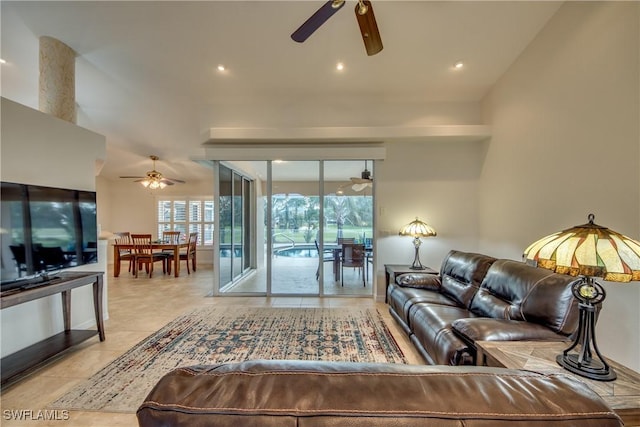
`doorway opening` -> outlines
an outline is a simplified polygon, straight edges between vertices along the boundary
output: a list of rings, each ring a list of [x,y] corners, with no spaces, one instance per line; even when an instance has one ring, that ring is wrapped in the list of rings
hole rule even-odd
[[[373,162],[368,160],[278,161],[253,162],[254,180],[243,181],[243,174],[223,165],[219,166],[220,194],[220,294],[246,295],[353,296],[372,296],[374,287],[374,208]],[[255,258],[244,256],[248,253],[255,254]],[[254,200],[244,199],[247,195]]]

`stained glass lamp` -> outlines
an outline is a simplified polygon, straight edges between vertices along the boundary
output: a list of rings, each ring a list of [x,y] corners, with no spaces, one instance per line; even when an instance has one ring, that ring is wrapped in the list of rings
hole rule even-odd
[[[437,235],[435,230],[427,224],[421,221],[416,216],[416,219],[408,224],[402,227],[399,232],[399,235],[404,236],[410,236],[414,238],[413,242],[415,249],[415,255],[413,263],[410,267],[411,269],[422,270],[426,268],[421,263],[419,257],[419,248],[421,244],[421,237],[431,237]]]
[[[616,379],[616,373],[608,364],[598,349],[595,334],[596,313],[606,296],[605,289],[592,278],[599,277],[607,281],[627,282],[640,280],[640,242],[594,223],[595,215],[589,214],[587,223],[547,236],[531,244],[524,252],[523,258],[535,262],[540,267],[562,274],[579,277],[572,285],[572,293],[579,302],[579,325],[574,341],[562,354],[558,355],[556,359],[559,364],[571,372],[594,380],[609,381]]]

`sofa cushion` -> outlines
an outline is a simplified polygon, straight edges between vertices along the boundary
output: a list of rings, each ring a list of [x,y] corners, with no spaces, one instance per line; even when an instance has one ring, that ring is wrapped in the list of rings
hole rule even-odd
[[[429,356],[426,361],[433,364],[452,365],[458,365],[462,363],[471,363],[471,359],[463,360],[464,357],[472,354],[467,343],[454,332],[451,325],[456,320],[469,317],[476,317],[474,314],[463,308],[438,304],[416,303],[409,310],[409,323],[413,333],[412,340],[415,344],[419,344]]]
[[[506,319],[527,321],[541,324],[557,332],[569,335],[576,329],[578,317],[577,302],[572,294],[570,284],[575,278],[554,273],[549,270],[533,267],[521,262],[510,260],[502,259],[494,262],[489,269],[480,287],[470,304],[469,309],[479,316]]]
[[[425,302],[456,306],[457,302],[445,295],[441,293],[418,288],[407,288],[391,284],[388,293],[388,303],[390,307],[402,320],[408,327],[409,323],[408,313],[411,306],[416,303]]]
[[[454,331],[469,343],[473,343],[477,341],[559,341],[566,340],[565,336],[556,333],[547,327],[534,323],[514,320],[485,318],[468,318],[455,320],[452,324]]]
[[[449,252],[442,263],[440,275],[441,284],[440,291],[454,299],[462,306],[467,308],[490,267],[496,259],[492,257],[480,254],[462,252],[453,250]]]

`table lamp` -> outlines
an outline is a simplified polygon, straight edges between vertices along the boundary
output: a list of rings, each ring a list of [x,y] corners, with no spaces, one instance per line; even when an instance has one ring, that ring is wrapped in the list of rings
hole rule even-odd
[[[595,332],[596,314],[606,296],[605,289],[592,278],[599,277],[607,281],[627,282],[640,280],[640,242],[598,225],[594,223],[595,216],[591,213],[588,217],[588,223],[546,236],[530,245],[524,252],[523,257],[527,260],[536,262],[538,266],[558,273],[581,277],[572,283],[572,293],[579,302],[579,325],[573,343],[561,354],[556,357],[557,363],[571,372],[590,379],[604,381],[616,380],[616,374],[602,356],[597,346]]]
[[[399,235],[404,236],[410,236],[414,238],[413,242],[415,249],[415,255],[413,263],[410,267],[411,269],[422,270],[426,268],[421,263],[419,257],[419,248],[421,244],[420,237],[429,237],[437,235],[435,230],[427,224],[421,221],[416,216],[416,219],[408,224],[402,227],[399,232]]]

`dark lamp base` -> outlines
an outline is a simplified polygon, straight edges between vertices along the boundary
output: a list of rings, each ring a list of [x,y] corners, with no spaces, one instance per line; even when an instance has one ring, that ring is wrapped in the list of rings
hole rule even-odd
[[[420,265],[413,265],[409,267],[410,269],[415,270],[425,270],[427,267]]]
[[[578,362],[578,355],[574,354],[561,354],[556,357],[557,363],[561,366],[574,374],[594,380],[603,381],[614,381],[617,377],[615,371],[610,367],[606,366],[597,360],[592,359],[588,362],[584,361],[581,363]]]

